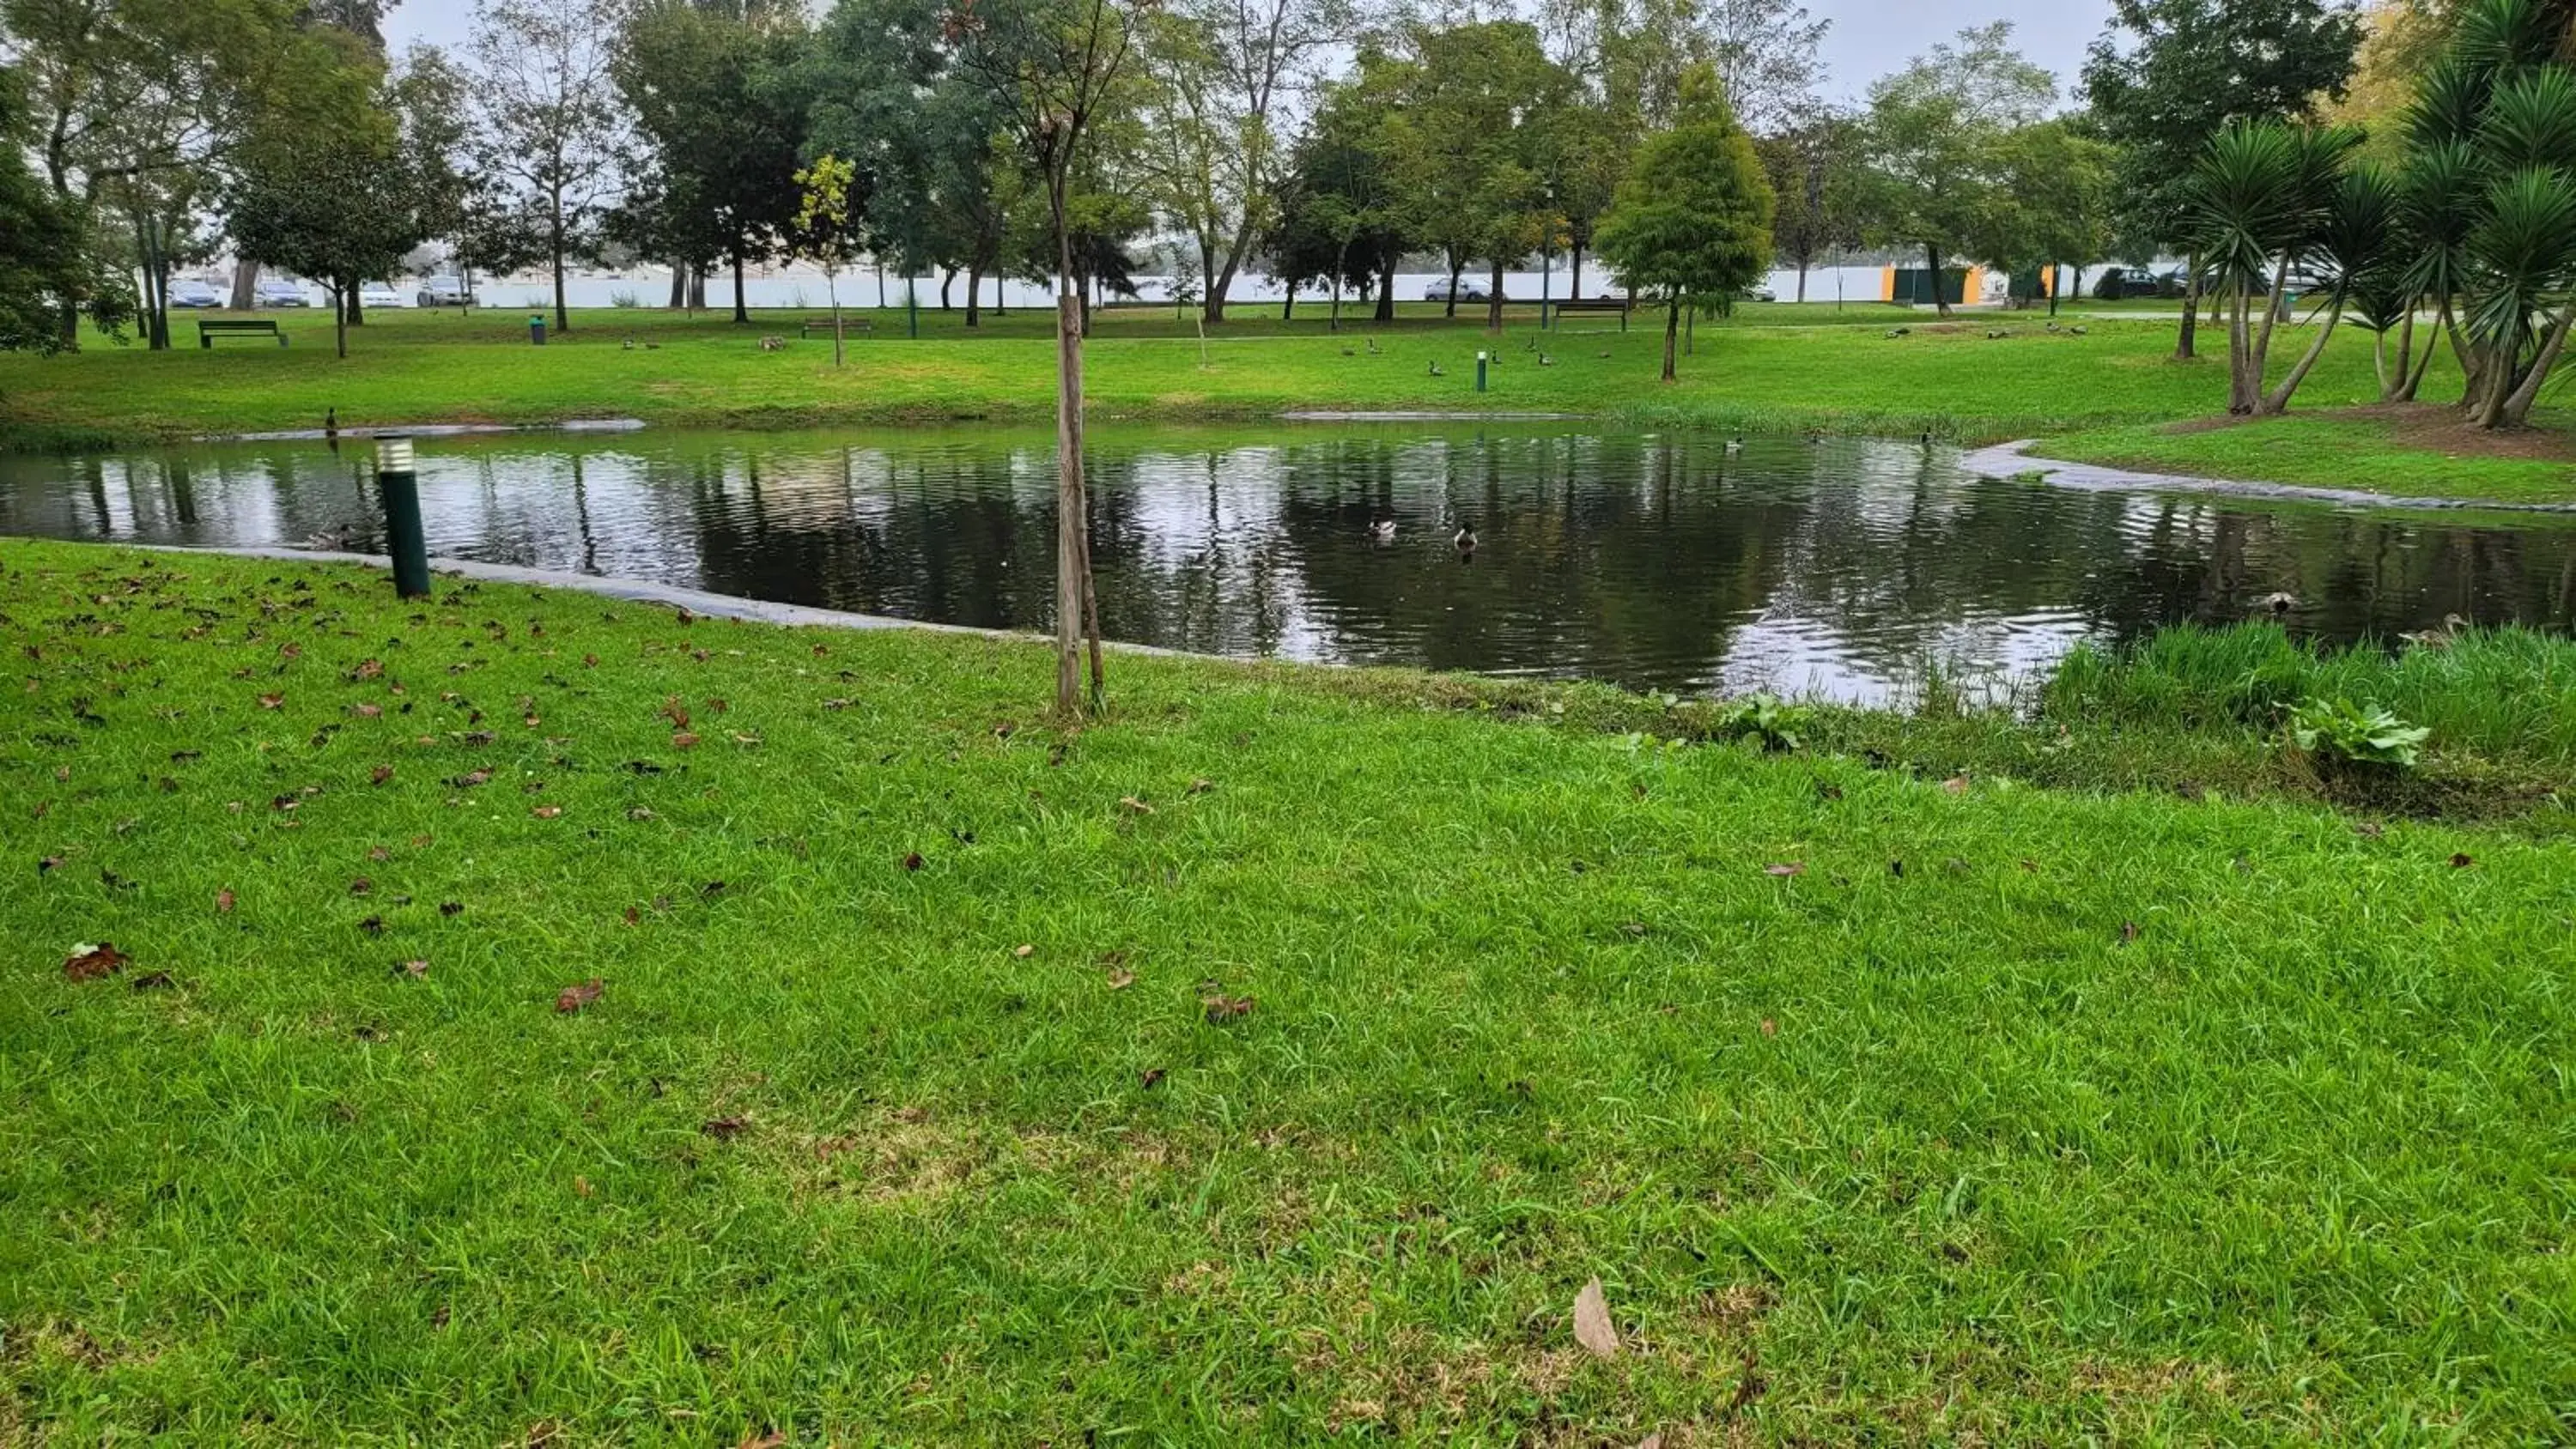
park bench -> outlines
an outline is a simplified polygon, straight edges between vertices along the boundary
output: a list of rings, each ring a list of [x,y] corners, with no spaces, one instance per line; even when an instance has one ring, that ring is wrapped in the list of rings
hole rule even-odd
[[[800,325],[800,337],[809,339],[816,334],[830,335],[834,327],[834,320],[828,316],[806,318]],[[866,336],[873,334],[873,320],[865,317],[844,317],[842,324],[846,334]]]
[[[1633,300],[1626,297],[1600,297],[1591,299],[1571,298],[1554,301],[1543,306],[1543,312],[1550,309],[1560,316],[1568,312],[1614,312],[1619,315],[1621,332],[1627,330],[1628,316],[1633,307]]]
[[[197,322],[201,348],[211,350],[217,337],[237,335],[247,336],[264,335],[274,336],[280,348],[288,346],[288,339],[275,321],[266,319],[236,319],[232,320],[201,320]]]

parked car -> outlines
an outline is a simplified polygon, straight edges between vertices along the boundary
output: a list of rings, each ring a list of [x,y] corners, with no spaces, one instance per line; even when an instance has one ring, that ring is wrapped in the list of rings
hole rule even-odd
[[[2181,278],[2179,274],[2160,274],[2145,267],[2108,267],[2096,280],[2092,290],[2095,297],[2102,300],[2119,300],[2144,297],[2171,297],[2181,294]]]
[[[227,298],[212,285],[201,280],[183,280],[172,283],[167,302],[173,309],[216,309],[226,305]]]
[[[1760,286],[1743,288],[1737,295],[1738,300],[1752,302],[1769,303],[1777,301],[1776,293],[1771,288]]]
[[[312,306],[311,301],[300,284],[284,279],[268,279],[258,283],[254,291],[254,305],[261,308],[300,308]]]
[[[1461,280],[1457,285],[1455,301],[1485,301],[1491,299],[1488,290],[1481,284],[1468,280]],[[1424,301],[1445,302],[1452,300],[1449,284],[1435,281],[1427,286],[1424,293]]]
[[[451,275],[436,275],[424,279],[415,299],[416,305],[423,308],[444,307],[469,307],[478,305],[477,299],[458,276]]]
[[[405,304],[399,293],[389,283],[381,282],[363,283],[359,288],[358,297],[360,307],[366,310],[402,308]]]

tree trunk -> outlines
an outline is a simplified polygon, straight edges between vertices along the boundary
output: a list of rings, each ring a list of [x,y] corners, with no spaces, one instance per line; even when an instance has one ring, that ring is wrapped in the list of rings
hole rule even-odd
[[[1581,299],[1582,262],[1584,253],[1584,243],[1580,240],[1573,240],[1570,245],[1571,267],[1570,289],[1568,295],[1569,299]]]
[[[2249,402],[2259,405],[2263,392],[2265,374],[2268,366],[2268,350],[2277,324],[2284,316],[2283,295],[2290,260],[2285,252],[2276,264],[2265,306],[2263,323],[2254,346],[2251,361],[2251,372],[2246,385],[2246,395]]]
[[[667,310],[682,310],[687,302],[688,268],[686,263],[674,263],[672,267],[671,283]]]
[[[254,260],[237,259],[234,267],[229,306],[231,310],[242,311],[253,310],[256,300],[255,289],[259,264]]]
[[[1498,255],[1491,263],[1490,286],[1488,301],[1487,330],[1489,334],[1500,336],[1504,328],[1504,264]]]
[[[2524,424],[2537,396],[2563,349],[2572,323],[2576,325],[2576,303],[2564,308],[2548,332],[2527,374],[2504,401],[2500,414],[2493,426],[2518,427]]]
[[[1937,244],[1925,243],[1925,249],[1930,278],[1930,285],[1936,304],[1936,314],[1944,319],[1951,315],[1941,263],[1941,252]]]
[[[2052,263],[2043,268],[2042,277],[2042,286],[2048,297],[2048,316],[2053,319],[2058,313],[2061,288],[2058,283],[2062,265]]]
[[[2379,353],[2375,344],[2375,366],[2381,385],[2380,401],[2384,403],[2398,401],[2410,376],[2413,353],[2414,303],[2410,298],[2399,328],[2395,373],[2392,379],[2384,367],[2379,366]],[[2379,341],[2386,340],[2383,332]]]
[[[348,353],[347,341],[350,305],[354,300],[354,287],[343,279],[334,283],[333,309],[335,314],[335,339],[338,359],[346,360]]]
[[[1660,381],[1669,384],[1677,381],[1676,353],[1680,321],[1681,303],[1677,292],[1668,304],[1667,326],[1664,341]]]
[[[2250,286],[2242,279],[2237,279],[2228,288],[2231,305],[2228,320],[2230,383],[2228,412],[2232,415],[2241,415],[2251,410],[2252,400],[2245,393],[2246,364],[2251,352],[2247,312],[2250,302]]]
[[[1290,320],[1293,316],[1293,308],[1296,298],[1297,288],[1296,283],[1292,280],[1286,283],[1281,316],[1282,321]]]
[[[2414,403],[2423,379],[2450,323],[2450,300],[2446,295],[2437,307],[2437,314],[2413,371],[2407,378],[2397,401]]]
[[[939,290],[939,311],[946,312],[952,310],[950,295],[950,288],[956,275],[955,268],[942,268]]]
[[[827,291],[830,300],[834,342],[834,359],[836,369],[845,366],[845,337],[841,306],[837,294],[837,270],[826,271]]]
[[[1227,293],[1236,275],[1244,248],[1240,243],[1230,251],[1223,265],[1211,271],[1208,264],[1210,259],[1202,241],[1202,281],[1203,285],[1202,320],[1212,325],[1223,323]]]
[[[967,272],[968,288],[966,304],[965,326],[969,329],[980,328],[981,305],[980,292],[981,276],[980,269],[971,263]]]
[[[1447,258],[1449,265],[1449,280],[1444,317],[1455,320],[1460,276],[1463,269],[1463,258],[1452,255]]]
[[[365,314],[360,282],[352,280],[347,283],[345,292],[347,320],[349,326],[362,328],[365,324]]]
[[[1796,280],[1795,301],[1802,304],[1806,301],[1808,277],[1811,262],[1805,258],[1800,258],[1796,270]]]
[[[745,260],[738,250],[730,257],[733,286],[733,319],[735,323],[748,325],[749,321],[745,284]]]
[[[2174,356],[2174,360],[2191,360],[2196,356],[2195,345],[2201,295],[2201,270],[2196,252],[2186,259],[2189,271],[2184,294],[2185,310],[2182,316]]]
[[[1058,462],[1059,466],[1057,628],[1058,660],[1056,713],[1068,722],[1081,712],[1080,673],[1082,636],[1091,635],[1091,682],[1095,701],[1103,688],[1095,603],[1089,573],[1087,510],[1083,451],[1082,298],[1073,264],[1065,211],[1065,177],[1060,173],[1050,177],[1050,203],[1059,249],[1058,321]]]
[[[2338,323],[2344,300],[2339,287],[2330,300],[2324,323],[2318,334],[2281,383],[2262,399],[2256,410],[2258,415],[2277,415],[2285,411],[2292,396],[2322,354]]]
[[[1372,320],[1382,323],[1392,323],[1396,316],[1395,281],[1397,261],[1391,253],[1381,261],[1381,283]]]
[[[570,332],[566,286],[566,263],[567,233],[561,192],[558,188],[550,192],[549,239],[557,332],[566,334]]]

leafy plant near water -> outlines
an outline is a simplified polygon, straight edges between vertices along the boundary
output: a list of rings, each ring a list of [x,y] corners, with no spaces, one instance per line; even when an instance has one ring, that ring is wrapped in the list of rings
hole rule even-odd
[[[1813,728],[1815,713],[1811,707],[1788,704],[1768,693],[1755,693],[1732,703],[1716,722],[1718,731],[1734,739],[1757,739],[1768,752],[1794,752],[1802,747],[1806,733]]]
[[[2356,706],[2345,699],[2309,698],[2291,713],[2288,732],[2300,750],[2325,759],[2348,764],[2409,769],[2417,763],[2421,746],[2431,733],[2427,728],[2412,726],[2378,705]]]

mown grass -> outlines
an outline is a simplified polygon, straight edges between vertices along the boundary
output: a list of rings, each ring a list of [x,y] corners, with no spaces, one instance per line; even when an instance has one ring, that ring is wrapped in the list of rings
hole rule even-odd
[[[2404,413],[2330,416],[2295,412],[2286,416],[2198,430],[2179,430],[2158,424],[2131,424],[2051,434],[2037,451],[2053,458],[2159,472],[2252,479],[2417,497],[2457,498],[2510,503],[2564,503],[2576,499],[2576,464],[2564,447],[2563,418],[2538,433],[2483,435],[2460,424],[2455,417]]]
[[[452,581],[416,608],[365,572],[18,542],[0,545],[0,616],[24,681],[0,714],[0,923],[0,1438],[728,1444],[776,1428],[797,1443],[1398,1442],[2316,1441],[2529,1442],[2564,1436],[2576,1398],[2566,1163],[2576,1149],[2565,852],[2512,833],[2401,821],[2369,834],[2315,807],[2065,791],[1549,726],[1550,709],[1464,714],[1429,681],[1119,655],[1107,720],[1066,732],[1040,722],[1049,661],[1025,644],[906,632],[807,634]],[[1598,1274],[1626,1347],[1601,1361],[1574,1346],[1568,1305]],[[65,953],[105,939],[132,958],[114,977],[66,981]],[[557,992],[595,977],[599,1000],[558,1014]]]
[[[1310,318],[1286,330],[1252,312],[1203,344],[1161,310],[1104,313],[1089,353],[1088,399],[1102,417],[1260,418],[1290,409],[1545,410],[1644,417],[1715,427],[1808,427],[1980,439],[2203,416],[2224,397],[2224,361],[2171,362],[2169,319],[2089,319],[2083,337],[2036,314],[1968,316],[1946,326],[1923,314],[1899,314],[1912,331],[1891,339],[1884,316],[1830,326],[1831,307],[1778,304],[1705,325],[1675,387],[1655,383],[1661,336],[1644,325],[1623,334],[1588,316],[1544,339],[1551,366],[1538,365],[1540,334],[1521,319],[1497,342],[1473,323],[1409,314],[1393,327],[1324,335]],[[318,426],[328,408],[350,425],[459,421],[540,422],[623,415],[666,424],[783,426],[842,423],[1045,418],[1052,405],[1052,350],[1033,314],[1015,313],[978,339],[938,314],[921,342],[903,339],[901,313],[871,313],[878,335],[854,343],[849,367],[833,369],[828,338],[794,339],[788,314],[763,314],[749,327],[642,310],[580,313],[574,333],[531,348],[522,314],[387,314],[366,326],[345,363],[331,356],[325,318],[287,316],[293,348],[239,344],[158,354],[100,344],[68,357],[0,359],[0,416],[21,444],[75,434],[147,438]],[[2332,346],[2302,396],[2320,407],[2356,404],[2375,395],[2366,340]],[[1474,391],[1474,352],[1499,352],[1487,393]],[[759,337],[789,332],[784,351],[761,352]]]

